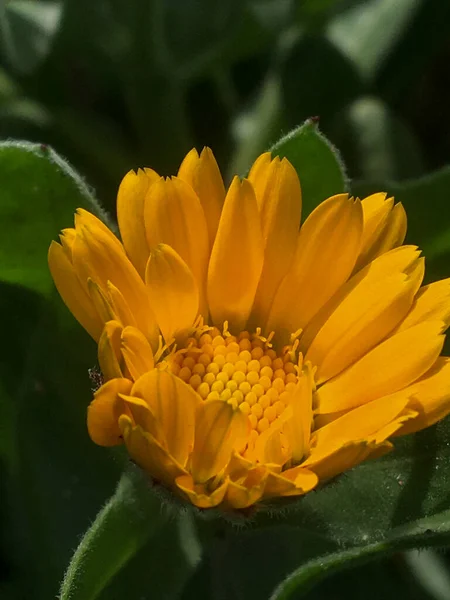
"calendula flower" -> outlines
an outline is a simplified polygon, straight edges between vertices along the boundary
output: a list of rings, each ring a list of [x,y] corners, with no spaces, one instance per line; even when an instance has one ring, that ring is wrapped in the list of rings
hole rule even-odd
[[[369,458],[380,456],[393,448],[390,438],[427,427],[450,413],[450,359],[440,356],[450,315],[450,279],[423,286],[424,260],[416,246],[403,245],[407,221],[403,207],[381,193],[359,200],[342,193],[326,200],[310,214],[301,227],[301,187],[292,164],[263,153],[253,166],[247,179],[234,179],[226,192],[215,158],[207,147],[199,156],[194,149],[184,159],[177,176],[166,180],[150,169],[127,173],[119,189],[117,209],[121,241],[94,215],[78,209],[74,229],[63,230],[60,244],[53,242],[49,252],[50,269],[59,292],[72,313],[98,343],[98,357],[104,380],[87,412],[90,437],[103,447],[124,443],[131,458],[155,480],[200,508],[243,509],[263,500],[304,494],[323,482]]]

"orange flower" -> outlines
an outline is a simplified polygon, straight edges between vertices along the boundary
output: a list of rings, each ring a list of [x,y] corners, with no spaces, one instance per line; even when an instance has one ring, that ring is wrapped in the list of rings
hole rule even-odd
[[[416,246],[403,246],[407,220],[402,206],[380,192],[361,201],[342,194],[331,197],[316,208],[300,228],[301,194],[299,179],[290,163],[265,153],[256,160],[247,180],[234,179],[226,193],[213,153],[205,147],[200,157],[194,149],[187,155],[176,178],[164,179],[148,168],[126,174],[118,193],[118,219],[122,243],[92,214],[79,209],[75,218],[75,228],[62,231],[61,245],[53,242],[49,252],[50,268],[58,290],[75,317],[98,342],[99,363],[105,380],[88,409],[88,427],[92,440],[103,446],[125,443],[131,458],[155,479],[201,508],[243,509],[265,499],[304,494],[320,483],[366,460],[392,450],[390,438],[427,427],[450,413],[450,360],[440,356],[450,315],[450,279],[421,287],[425,264]]]

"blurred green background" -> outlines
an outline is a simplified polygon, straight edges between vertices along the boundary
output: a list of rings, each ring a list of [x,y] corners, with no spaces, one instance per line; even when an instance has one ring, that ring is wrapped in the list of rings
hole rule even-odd
[[[91,396],[88,369],[96,364],[94,344],[75,322],[54,291],[46,266],[46,248],[61,228],[71,226],[73,209],[88,202],[92,193],[113,217],[117,187],[127,170],[148,165],[165,175],[174,174],[189,148],[211,146],[228,181],[232,173],[245,174],[256,156],[309,117],[318,117],[321,130],[340,151],[353,192],[389,191],[414,208],[410,216],[410,239],[426,249],[429,278],[450,275],[450,69],[450,1],[443,0],[0,0],[0,138],[27,140],[41,144],[43,160],[0,148],[0,303],[3,331],[0,353],[0,597],[8,600],[53,598],[78,540],[115,489],[125,457],[93,446],[85,429],[85,411]],[[229,568],[228,586],[216,586],[206,565],[197,565],[196,547],[180,550],[179,538],[190,539],[173,520],[106,586],[101,599],[193,598],[221,600],[250,598],[247,586],[234,579],[234,562],[225,556],[222,568]],[[331,576],[308,593],[308,599],[376,598],[450,599],[450,562],[446,554],[429,550],[397,553],[392,557]],[[256,556],[253,575],[257,580],[275,555],[277,566],[266,585],[255,586],[255,598],[264,598],[296,563],[280,560],[287,548],[268,536],[263,554],[250,542],[245,552]],[[67,169],[45,161],[48,144],[68,160],[87,181],[67,179]]]

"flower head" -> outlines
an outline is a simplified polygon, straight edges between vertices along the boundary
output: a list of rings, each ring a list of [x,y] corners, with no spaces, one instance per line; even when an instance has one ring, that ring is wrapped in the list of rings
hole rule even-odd
[[[291,163],[265,153],[256,160],[247,179],[234,178],[227,192],[211,150],[205,148],[199,156],[193,149],[184,160],[177,176],[166,180],[150,169],[127,173],[119,188],[117,208],[121,242],[99,219],[84,210],[77,210],[74,229],[63,230],[60,244],[53,242],[49,252],[50,268],[57,287],[68,308],[98,343],[98,357],[104,380],[88,410],[88,430],[94,442],[106,446],[124,443],[132,459],[157,481],[200,508],[242,509],[266,499],[303,494],[366,459],[376,457],[393,449],[390,438],[427,427],[450,413],[450,359],[440,356],[450,315],[450,279],[423,286],[424,262],[417,247],[403,244],[407,220],[402,205],[380,193],[361,200],[339,193],[320,204],[301,225],[301,187]]]

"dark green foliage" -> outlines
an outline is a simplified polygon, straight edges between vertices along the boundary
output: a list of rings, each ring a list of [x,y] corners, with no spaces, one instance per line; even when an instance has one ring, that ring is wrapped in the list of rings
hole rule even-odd
[[[149,165],[165,175],[173,174],[189,148],[211,145],[228,179],[236,172],[245,174],[256,156],[267,149],[292,161],[301,178],[304,217],[327,196],[347,191],[359,196],[383,190],[402,201],[408,214],[408,240],[425,250],[428,281],[450,274],[450,135],[448,69],[450,3],[439,0],[134,0],[12,0],[0,3],[0,301],[3,331],[0,364],[0,595],[7,600],[56,598],[67,566],[81,541],[63,585],[60,600],[172,600],[296,599],[409,598],[423,600],[450,598],[445,556],[426,555],[443,574],[441,592],[420,578],[403,552],[409,548],[450,545],[450,437],[448,420],[414,436],[396,441],[394,453],[359,467],[288,507],[257,512],[252,519],[230,520],[177,509],[152,490],[136,469],[130,467],[122,449],[111,451],[94,446],[86,434],[86,409],[92,394],[87,370],[96,365],[95,344],[74,320],[55,291],[46,264],[47,247],[63,227],[71,227],[75,208],[82,206],[98,211],[97,197],[114,220],[116,186],[128,169]],[[33,143],[9,142],[9,138],[28,139]],[[67,156],[75,171],[59,155]]]

